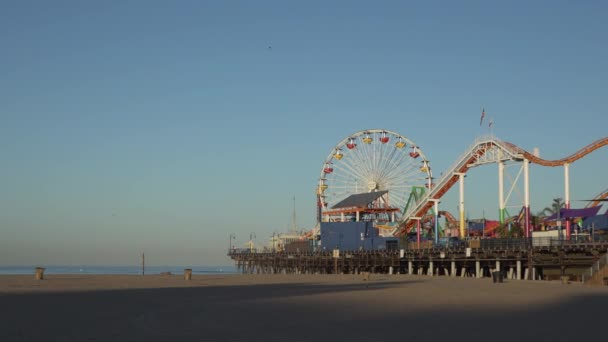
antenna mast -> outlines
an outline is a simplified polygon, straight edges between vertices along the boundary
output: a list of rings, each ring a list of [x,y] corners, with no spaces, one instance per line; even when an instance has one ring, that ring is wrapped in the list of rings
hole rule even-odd
[[[292,230],[295,232],[297,232],[296,219],[295,199],[295,195],[293,198],[293,205],[292,222]]]

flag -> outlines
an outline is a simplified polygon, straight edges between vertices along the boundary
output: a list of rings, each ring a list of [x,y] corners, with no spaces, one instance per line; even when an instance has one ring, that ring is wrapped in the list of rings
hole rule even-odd
[[[485,108],[482,108],[482,111],[480,121],[480,127],[482,124],[483,120],[485,116]]]
[[[491,128],[493,124],[493,119],[490,119],[489,122],[489,128]]]

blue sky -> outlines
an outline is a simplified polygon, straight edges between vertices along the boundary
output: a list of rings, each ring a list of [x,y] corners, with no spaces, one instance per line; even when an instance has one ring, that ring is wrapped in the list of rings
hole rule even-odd
[[[225,253],[230,232],[243,244],[253,232],[259,241],[290,226],[292,197],[296,196],[298,225],[311,228],[314,223],[316,181],[325,157],[338,142],[353,132],[371,128],[390,129],[410,138],[423,148],[436,174],[450,165],[478,135],[488,133],[487,127],[479,127],[480,106],[494,122],[494,135],[530,150],[538,146],[543,158],[560,158],[607,134],[606,100],[608,87],[607,4],[599,1],[500,1],[391,1],[369,2],[347,1],[103,1],[24,1],[0,4],[0,146],[2,190],[0,194],[0,264],[136,264],[142,250],[151,264],[229,265]],[[497,217],[497,166],[491,165],[472,170],[466,180],[466,206],[470,217]],[[600,150],[571,166],[572,199],[589,198],[608,187],[606,176],[608,150]],[[544,208],[555,196],[563,196],[563,168],[531,167],[532,212]],[[455,211],[457,192],[455,188],[441,201],[447,210]]]

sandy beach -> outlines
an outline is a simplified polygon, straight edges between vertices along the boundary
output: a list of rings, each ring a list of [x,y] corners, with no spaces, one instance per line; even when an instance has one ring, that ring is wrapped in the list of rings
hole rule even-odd
[[[412,341],[434,341],[440,339],[453,339],[465,341],[495,341],[536,340],[565,341],[593,337],[601,338],[608,307],[608,288],[592,288],[574,284],[563,285],[557,282],[512,281],[494,285],[490,279],[373,275],[371,281],[363,281],[360,275],[225,275],[194,276],[192,281],[185,281],[182,276],[115,276],[49,275],[42,281],[36,281],[33,276],[0,276],[0,341],[173,341],[183,338],[199,341],[382,341],[401,339]]]

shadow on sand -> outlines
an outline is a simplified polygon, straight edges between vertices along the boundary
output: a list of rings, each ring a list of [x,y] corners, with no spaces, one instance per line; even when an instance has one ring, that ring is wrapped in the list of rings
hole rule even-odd
[[[570,341],[589,338],[602,338],[608,313],[608,295],[598,294],[570,297],[561,301],[541,306],[523,306],[516,310],[497,307],[446,306],[417,311],[408,308],[407,299],[402,302],[403,310],[385,310],[380,306],[370,305],[381,291],[408,290],[408,286],[424,280],[410,280],[397,282],[378,282],[347,284],[281,284],[238,286],[118,290],[80,292],[11,294],[0,295],[0,341],[174,341],[185,338],[196,341],[438,341],[442,339],[460,341]],[[346,294],[353,300],[347,304],[332,301],[332,296]]]

